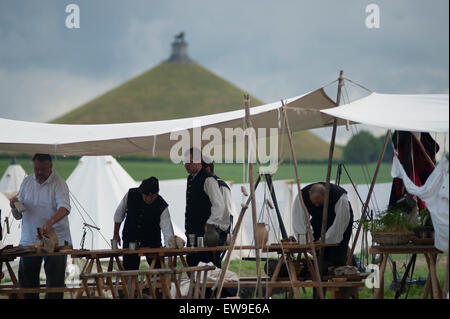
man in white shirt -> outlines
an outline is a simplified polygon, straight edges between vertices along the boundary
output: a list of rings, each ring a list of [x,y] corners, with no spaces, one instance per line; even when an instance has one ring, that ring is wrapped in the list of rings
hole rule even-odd
[[[226,238],[221,237],[220,232],[226,232],[230,226],[229,217],[226,219],[226,211],[224,199],[218,183],[214,177],[204,169],[202,163],[203,161],[201,151],[195,148],[191,148],[186,155],[185,164],[186,171],[190,174],[187,179],[186,202],[185,225],[186,236],[188,241],[187,245],[190,245],[189,233],[195,235],[195,241],[199,237],[204,237],[206,233],[210,238],[214,237],[208,235],[213,235],[218,238],[214,246],[218,246],[223,245]],[[200,261],[207,262],[212,261],[217,267],[221,268],[221,263],[218,255],[211,252],[198,253],[188,254],[187,259],[188,266],[196,266]]]
[[[144,247],[157,248],[162,247],[161,238],[161,231],[163,232],[164,238],[164,245],[167,246],[169,238],[174,235],[173,227],[171,221],[168,205],[165,201],[159,194],[159,181],[154,176],[144,180],[138,188],[132,188],[127,192],[116,210],[114,217],[114,238],[120,246],[120,238],[119,231],[121,223],[125,220],[125,224],[122,231],[123,247],[128,248],[130,242],[136,242],[136,248]],[[126,270],[134,270],[139,269],[140,256],[134,255],[124,255],[123,260],[123,265]],[[148,264],[151,265],[152,259],[147,257]],[[159,267],[159,260],[156,260],[156,266]]]
[[[227,237],[231,230],[231,226],[233,215],[236,211],[235,205],[233,200],[230,186],[223,180],[216,175],[214,171],[214,162],[205,155],[203,156],[204,160],[203,165],[204,169],[214,177],[218,183],[219,187],[222,192],[223,197],[225,206],[225,211],[223,215],[222,223],[223,227],[219,230],[221,240],[226,243]],[[220,253],[220,259],[221,261],[226,252]],[[228,227],[225,229],[226,225]]]
[[[340,244],[336,247],[327,247],[324,251],[324,271],[330,266],[338,267],[346,264],[348,249],[348,245],[352,230],[353,218],[353,214],[351,206],[348,200],[347,193],[342,187],[330,183],[328,214],[325,238],[325,243],[332,244]],[[323,207],[326,189],[325,183],[321,182],[308,185],[301,190],[304,202],[311,217],[311,223],[314,240],[319,241],[322,235],[321,234]],[[297,196],[293,206],[292,215],[294,234],[307,234],[307,229],[306,216]]]
[[[36,154],[32,157],[34,174],[28,175],[22,182],[18,195],[10,200],[10,205],[16,219],[22,218],[22,232],[20,244],[24,246],[34,244],[37,240],[37,228],[42,228],[44,235],[54,229],[60,245],[71,244],[71,238],[68,215],[71,210],[68,185],[56,172],[52,171],[52,161],[49,154]],[[39,276],[43,258],[46,276],[46,287],[63,287],[65,283],[65,272],[67,256],[62,256],[30,257],[21,257],[19,264],[19,287],[24,288],[39,288],[40,282]],[[14,203],[18,201],[22,202],[26,210],[21,214],[16,210]],[[46,293],[46,299],[56,298],[63,299],[63,293]],[[39,299],[39,294],[24,294],[25,298]]]

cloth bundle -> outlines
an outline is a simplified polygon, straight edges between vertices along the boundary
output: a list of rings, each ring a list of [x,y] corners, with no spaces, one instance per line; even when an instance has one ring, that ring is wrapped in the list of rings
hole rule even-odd
[[[356,267],[347,265],[348,266],[341,266],[334,269],[335,276],[336,275],[346,275],[359,274],[359,272],[357,268]]]
[[[40,250],[47,253],[51,253],[54,252],[58,244],[58,238],[53,228],[48,232],[44,234],[43,230],[40,228],[38,228],[38,237],[40,241],[37,245],[38,250]]]

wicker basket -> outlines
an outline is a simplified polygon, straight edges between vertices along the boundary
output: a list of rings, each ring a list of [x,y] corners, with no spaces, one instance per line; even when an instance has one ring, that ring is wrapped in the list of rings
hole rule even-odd
[[[380,245],[402,245],[407,244],[415,237],[413,232],[403,232],[399,233],[387,232],[379,232],[377,233],[372,233],[372,240]]]

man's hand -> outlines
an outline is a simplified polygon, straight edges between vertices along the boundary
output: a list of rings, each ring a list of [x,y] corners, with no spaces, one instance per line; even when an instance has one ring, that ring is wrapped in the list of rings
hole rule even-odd
[[[14,196],[14,197],[10,199],[10,206],[11,208],[15,208],[14,203],[17,202],[18,202],[18,200],[17,196]]]
[[[121,239],[119,233],[114,233],[113,240],[116,240],[117,241],[117,245],[120,246],[121,244]]]
[[[46,221],[47,222],[43,225],[42,229],[44,234],[48,234],[49,233],[53,230],[53,223],[54,225],[52,218],[50,218],[50,219]]]

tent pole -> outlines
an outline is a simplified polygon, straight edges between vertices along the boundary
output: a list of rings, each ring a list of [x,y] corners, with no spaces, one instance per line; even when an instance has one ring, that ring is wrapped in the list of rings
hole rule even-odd
[[[217,289],[216,298],[219,299],[223,288],[224,277],[229,265],[231,258],[231,254],[233,250],[240,228],[245,213],[251,200],[251,197],[248,197],[246,204],[242,208],[239,215],[238,219],[234,228],[234,232],[231,238],[224,263],[218,280],[215,288],[211,289]],[[256,188],[260,182],[261,176],[259,176],[256,182],[255,187]]]
[[[444,300],[445,298],[446,300],[449,289],[449,256],[450,256],[448,252],[447,254],[447,258],[446,273],[446,277],[444,287],[444,291],[442,296]]]
[[[311,251],[313,258],[314,268],[317,275],[319,299],[324,299],[323,288],[321,278],[321,274],[319,268],[315,245],[313,236],[311,228],[310,215],[308,210],[303,200],[302,192],[301,191],[300,180],[297,161],[293,145],[293,140],[292,135],[287,116],[284,102],[282,99],[282,108],[287,132],[290,146],[291,154],[293,160],[296,177],[297,186],[299,202],[303,209],[305,213],[305,219],[306,217],[308,235],[309,239],[309,243],[311,247]]]
[[[323,244],[325,243],[328,217],[329,199],[330,187],[330,181],[332,165],[333,156],[335,144],[336,135],[337,127],[337,118],[335,117],[333,121],[333,126],[332,135],[329,152],[328,165],[326,179],[326,190],[324,200],[322,217],[321,234],[321,243]],[[336,106],[340,106],[341,93],[343,82],[343,70],[341,70],[339,74],[338,83],[338,88],[337,95]],[[319,253],[319,265],[321,270],[324,270],[324,247],[321,247]]]
[[[361,231],[362,223],[365,219],[368,208],[377,177],[380,166],[391,134],[391,130],[389,129],[386,134],[384,142],[377,164],[371,184],[369,190],[367,197],[360,220],[354,240],[352,246],[351,250],[349,253],[347,260],[347,265],[351,265],[352,261],[353,254],[356,246],[360,231]]]
[[[249,149],[248,155],[249,159],[248,164],[249,175],[250,189],[250,194],[252,210],[252,215],[253,229],[255,248],[256,263],[257,281],[257,297],[262,299],[261,273],[260,262],[261,264],[260,250],[262,247],[257,246],[258,240],[256,230],[257,217],[256,208],[255,191],[255,187],[253,171],[253,164],[252,162],[253,158],[250,158],[249,154],[256,152],[256,145],[252,145],[252,140],[248,133],[247,135],[247,145]],[[247,93],[244,97],[245,114],[246,125],[250,132],[252,128],[252,124],[250,118],[249,104],[250,102],[249,96]]]

